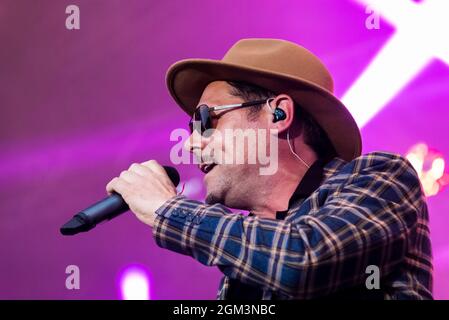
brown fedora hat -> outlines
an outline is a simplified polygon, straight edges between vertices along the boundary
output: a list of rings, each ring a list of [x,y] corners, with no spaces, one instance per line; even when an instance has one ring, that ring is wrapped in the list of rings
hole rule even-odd
[[[359,129],[354,119],[344,105],[333,94],[333,81],[329,72],[319,59],[308,50],[296,44],[284,40],[270,39],[242,39],[233,45],[228,51],[222,60],[200,59],[188,59],[179,61],[172,65],[167,72],[166,79],[169,92],[184,111],[192,115],[206,86],[213,81],[241,81],[254,84],[279,94],[287,94],[314,118],[324,130],[333,144],[338,156],[348,162],[361,154],[361,138]]]

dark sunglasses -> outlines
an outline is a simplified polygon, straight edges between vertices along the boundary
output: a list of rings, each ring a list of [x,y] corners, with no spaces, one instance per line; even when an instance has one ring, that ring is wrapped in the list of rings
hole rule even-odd
[[[200,135],[207,136],[208,134],[204,132],[212,132],[210,131],[206,131],[213,128],[212,123],[211,116],[211,112],[246,107],[254,106],[266,103],[269,99],[265,100],[260,100],[235,104],[210,107],[205,104],[199,105],[193,114],[189,124],[190,131],[192,134],[195,129]]]

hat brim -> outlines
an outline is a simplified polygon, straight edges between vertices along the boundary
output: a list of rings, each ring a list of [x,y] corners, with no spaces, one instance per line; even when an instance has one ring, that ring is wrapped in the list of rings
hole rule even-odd
[[[237,65],[216,60],[204,59],[186,59],[173,64],[167,72],[166,79],[168,90],[176,102],[187,114],[192,115],[203,92],[207,85],[214,81],[241,81],[251,83],[270,90],[278,94],[284,93],[288,95],[313,117],[327,134],[339,157],[349,162],[361,154],[361,138],[359,129],[355,121],[345,106],[330,92],[306,80],[279,73]]]

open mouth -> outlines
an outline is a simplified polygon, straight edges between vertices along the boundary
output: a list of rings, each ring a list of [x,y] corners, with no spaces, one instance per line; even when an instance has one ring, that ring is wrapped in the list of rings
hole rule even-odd
[[[216,165],[215,163],[210,163],[212,164],[204,164],[200,166],[201,171],[202,171],[206,174],[210,172]]]

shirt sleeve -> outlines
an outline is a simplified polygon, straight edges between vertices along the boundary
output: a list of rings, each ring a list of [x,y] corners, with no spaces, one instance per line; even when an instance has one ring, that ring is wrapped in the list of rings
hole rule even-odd
[[[153,233],[157,244],[161,247],[193,257],[204,265],[217,266],[226,276],[276,292],[289,298],[304,299],[330,294],[340,289],[365,283],[367,266],[374,265],[378,267],[382,277],[388,275],[404,258],[409,247],[414,245],[420,224],[426,224],[427,217],[422,215],[424,203],[419,180],[416,173],[407,160],[396,156],[391,158],[374,157],[347,164],[333,181],[324,184],[318,192],[327,194],[321,206],[312,203],[307,207],[308,212],[293,220],[280,221],[233,213],[222,205],[209,205],[180,196],[173,197],[157,210]],[[339,186],[332,189],[331,184]]]

